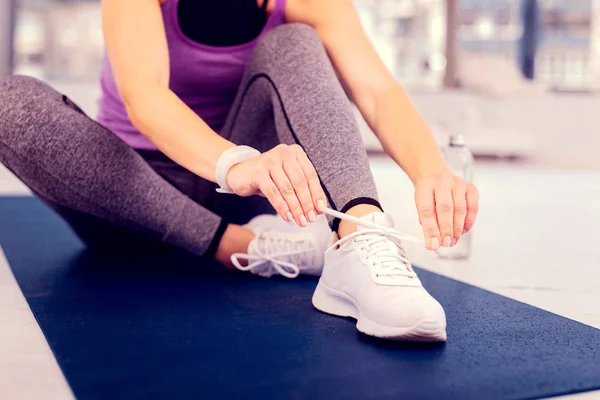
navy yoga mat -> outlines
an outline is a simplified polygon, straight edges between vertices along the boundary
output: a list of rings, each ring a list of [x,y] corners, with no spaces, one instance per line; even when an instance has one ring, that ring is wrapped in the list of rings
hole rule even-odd
[[[374,340],[358,333],[352,320],[328,316],[313,309],[310,300],[316,281],[312,279],[263,279],[224,271],[193,256],[173,250],[139,256],[100,256],[86,250],[60,219],[35,198],[0,198],[0,241],[16,277],[77,399],[218,398],[284,399],[379,398],[408,399],[520,399],[545,397],[600,388],[600,331],[531,306],[425,271],[419,271],[425,286],[444,304],[448,319],[448,342],[444,345],[411,345]]]

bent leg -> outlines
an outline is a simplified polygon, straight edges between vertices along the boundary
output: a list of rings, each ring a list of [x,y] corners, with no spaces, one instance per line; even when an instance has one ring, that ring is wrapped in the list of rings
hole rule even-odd
[[[358,126],[349,101],[335,73],[319,37],[312,28],[301,24],[287,24],[271,30],[260,40],[253,52],[238,94],[221,135],[239,145],[250,145],[261,151],[269,150],[280,143],[301,145],[315,167],[332,208],[345,212],[357,206],[369,206],[369,210],[380,209],[374,182]],[[339,220],[331,220],[333,229],[337,231]]]
[[[11,76],[0,78],[0,161],[44,201],[61,215],[85,241],[97,243],[104,241],[127,248],[132,238],[169,243],[200,255],[213,253],[226,226],[219,216],[194,201],[157,174],[139,154],[103,127],[89,118],[73,103],[44,83],[29,77]]]

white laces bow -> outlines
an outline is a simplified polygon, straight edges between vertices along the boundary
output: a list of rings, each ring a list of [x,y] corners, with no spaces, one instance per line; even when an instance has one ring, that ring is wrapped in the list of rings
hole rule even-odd
[[[292,235],[281,233],[271,234],[267,231],[257,233],[253,254],[235,253],[231,258],[232,263],[241,271],[252,271],[261,276],[269,276],[273,275],[273,269],[283,276],[289,278],[294,278],[298,276],[300,272],[300,265],[313,266],[316,262],[316,247],[312,238],[308,235],[304,238],[299,239],[297,235]],[[244,260],[248,262],[247,266],[241,265],[240,260]]]

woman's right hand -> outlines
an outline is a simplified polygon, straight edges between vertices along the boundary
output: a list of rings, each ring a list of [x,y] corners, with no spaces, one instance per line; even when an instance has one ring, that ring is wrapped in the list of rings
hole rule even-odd
[[[304,151],[299,145],[287,145],[281,144],[257,157],[251,158],[235,165],[229,171],[227,177],[227,183],[237,195],[246,197],[257,194],[266,197],[281,217],[288,221],[294,220],[299,226],[305,226],[310,222],[314,222],[324,210],[326,205],[326,198],[318,176],[314,167]]]

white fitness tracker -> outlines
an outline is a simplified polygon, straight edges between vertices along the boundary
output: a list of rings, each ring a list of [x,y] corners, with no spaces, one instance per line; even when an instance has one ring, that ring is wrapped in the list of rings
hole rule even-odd
[[[227,182],[227,176],[230,168],[237,164],[246,160],[260,155],[261,153],[257,150],[249,146],[241,145],[243,146],[238,146],[225,150],[218,159],[216,167],[216,182],[220,187],[215,190],[219,193],[230,194],[234,194]]]

